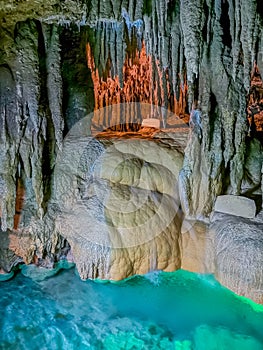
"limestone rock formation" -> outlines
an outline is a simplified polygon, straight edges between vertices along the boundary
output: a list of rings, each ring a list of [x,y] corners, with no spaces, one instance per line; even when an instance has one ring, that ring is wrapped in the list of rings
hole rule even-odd
[[[156,0],[149,1],[119,0],[92,1],[84,0],[43,0],[0,1],[0,203],[1,228],[0,263],[6,272],[21,261],[51,267],[72,250],[81,276],[119,278],[147,270],[151,267],[171,269],[180,267],[178,242],[179,238],[179,225],[171,221],[151,243],[147,241],[141,250],[109,247],[110,240],[123,237],[109,234],[112,230],[100,231],[94,222],[107,222],[112,229],[145,219],[150,212],[155,212],[164,197],[164,218],[180,204],[172,189],[177,180],[179,159],[162,163],[160,152],[172,148],[166,135],[151,143],[160,161],[156,167],[153,159],[148,159],[147,146],[141,158],[123,158],[125,142],[101,141],[90,143],[84,153],[74,145],[87,145],[87,135],[91,136],[91,118],[87,123],[85,138],[80,134],[68,144],[63,142],[69,130],[97,107],[129,95],[129,84],[136,89],[130,95],[135,99],[143,92],[143,102],[155,103],[182,115],[191,115],[191,130],[179,178],[181,206],[187,218],[208,220],[217,196],[227,194],[253,197],[262,206],[263,181],[262,176],[262,133],[249,133],[247,111],[251,89],[252,72],[256,63],[262,77],[263,13],[261,0],[215,1],[178,0],[174,1]],[[196,264],[206,270],[208,265],[202,266],[200,254],[194,254],[195,240],[201,244],[203,253],[207,237],[197,223],[197,233],[192,242],[189,233],[184,233],[183,244],[193,262],[188,266]],[[138,210],[138,215],[128,217],[113,211],[118,198],[124,201],[132,195],[134,208],[139,197],[147,198],[146,205]],[[109,155],[109,159],[119,160],[121,165],[113,171],[107,159],[103,159],[100,176],[93,172],[92,164],[103,154]],[[87,242],[87,232],[92,233],[91,224],[96,232],[96,241],[101,234],[106,243],[101,249]],[[231,287],[231,270],[226,268],[224,278],[220,272],[225,260],[216,259],[219,279]],[[249,249],[255,249],[258,265],[261,258],[255,241],[260,245],[259,228],[252,223],[254,235]],[[84,239],[65,227],[67,220],[85,229]],[[55,168],[60,150],[72,155],[71,162],[61,162],[62,168]],[[122,128],[129,131],[129,124],[140,123],[135,113],[132,120],[121,121]],[[112,206],[103,209],[102,198],[106,193]],[[230,247],[226,254],[238,260],[238,251]],[[82,210],[90,216],[83,215],[84,223],[74,221]],[[235,245],[236,223],[233,218],[233,233],[231,244]],[[171,118],[164,113],[161,125],[166,126]],[[233,262],[233,275],[244,277]],[[239,292],[246,285],[244,281],[234,287]],[[108,115],[104,114],[100,126],[108,123]],[[258,289],[259,285],[251,276],[251,285]],[[61,180],[58,187],[56,180],[57,171]],[[219,234],[216,245],[220,256]],[[80,164],[74,160],[82,156]],[[97,93],[97,87],[101,88],[102,94]],[[145,64],[139,67],[140,58]],[[132,82],[125,85],[125,78]],[[150,264],[149,256],[155,257]],[[61,228],[56,221],[59,216]],[[92,181],[86,174],[92,174]]]
[[[15,252],[11,250],[9,246],[8,232],[0,232],[1,245],[0,248],[0,263],[1,269],[3,273],[5,272],[10,273],[12,270],[12,268],[22,262],[22,258],[21,258],[14,253]]]
[[[14,180],[18,168],[25,168],[24,183],[27,179],[35,196],[35,214],[41,218],[47,202],[46,194],[51,175],[57,148],[61,143],[64,122],[68,129],[92,109],[92,83],[85,56],[86,43],[90,44],[96,68],[103,79],[117,75],[122,86],[122,68],[126,54],[132,56],[144,41],[147,54],[152,56],[152,90],[155,96],[150,100],[168,107],[171,102],[171,96],[178,98],[187,85],[188,113],[193,105],[200,106],[203,133],[198,146],[193,136],[186,153],[184,168],[181,174],[184,207],[188,216],[207,216],[211,211],[216,196],[223,193],[241,194],[244,174],[245,138],[247,132],[246,109],[246,97],[250,84],[250,74],[255,60],[259,59],[262,40],[261,6],[257,1],[248,2],[244,0],[238,5],[231,0],[222,3],[184,1],[171,3],[155,1],[150,5],[141,1],[110,1],[102,2],[68,1],[62,4],[56,0],[48,2],[32,1],[28,7],[23,0],[16,5],[9,1],[2,3],[1,24],[2,57],[0,63],[5,83],[2,94],[7,113],[18,109],[19,118],[23,121],[20,132],[22,136],[25,128],[28,141],[23,137],[19,151],[16,146],[20,142],[10,140],[10,159],[14,159],[14,154],[21,154],[23,166],[18,161],[18,156],[11,164],[9,172],[2,176],[2,189],[6,187],[10,195],[2,199],[2,229],[11,228],[14,214],[15,189]],[[40,131],[41,141],[31,141],[29,136],[32,130]],[[4,88],[11,90],[10,98],[13,102],[13,107],[8,101]],[[33,168],[34,176],[30,175],[30,163],[28,158],[35,159]],[[42,159],[43,150],[51,155],[49,159]],[[41,174],[43,162],[48,174]],[[19,140],[18,131],[13,139]]]
[[[211,232],[215,237],[215,276],[221,283],[238,294],[248,297],[259,303],[263,303],[263,281],[262,277],[263,245],[263,235],[262,237],[263,225],[262,214],[256,218],[252,220],[247,219],[218,213],[214,216],[212,224],[210,228]]]
[[[86,144],[82,144],[74,138],[69,136],[66,140],[65,150],[71,149],[71,154],[62,155],[63,164],[59,164],[56,174],[57,193],[61,192],[56,200],[61,210],[61,214],[56,221],[56,227],[60,234],[67,239],[71,247],[71,251],[81,277],[119,280],[135,274],[140,274],[157,269],[171,271],[180,268],[180,217],[177,178],[183,162],[183,156],[176,148],[155,139],[125,138],[125,133],[121,139],[120,135],[116,138],[96,140],[88,137]]]
[[[261,192],[260,188],[261,180],[261,168],[263,164],[263,149],[260,141],[256,139],[253,139],[248,141],[245,155],[244,170],[244,177],[242,182],[241,191],[242,189],[242,194],[246,195],[248,193],[255,193],[260,196]]]
[[[256,206],[254,201],[245,197],[239,196],[228,195],[224,195],[222,196],[218,196],[215,203],[214,210],[217,212],[225,213],[231,215],[238,216],[246,218],[254,218],[256,213]]]
[[[181,249],[182,263],[181,268],[190,271],[200,273],[208,273],[210,274],[215,272],[215,259],[214,238],[214,234],[209,229],[209,224],[205,223],[201,221],[191,220],[184,220],[182,224],[181,233]]]
[[[262,22],[259,10],[260,5],[255,1],[251,2],[241,1],[237,7],[232,0],[221,3],[201,2],[181,1],[181,17],[185,25],[182,26],[188,75],[189,95],[189,104],[195,102],[194,108],[200,107],[202,118],[202,138],[197,142],[194,130],[191,136],[191,140],[186,151],[184,167],[181,176],[184,206],[186,213],[189,217],[208,216],[212,209],[216,196],[227,192],[238,196],[241,192],[241,185],[244,174],[244,159],[246,144],[247,125],[246,116],[246,95],[249,91],[250,81],[250,75],[258,50],[263,50],[258,45],[262,31]],[[192,16],[188,16],[188,9],[190,5]]]
[[[182,226],[182,268],[195,272],[202,273],[212,273],[220,283],[240,295],[250,298],[258,303],[263,303],[263,296],[262,261],[263,261],[262,250],[263,212],[261,212],[253,219],[239,217],[222,213],[214,213],[210,223],[205,224],[204,222],[185,220]]]

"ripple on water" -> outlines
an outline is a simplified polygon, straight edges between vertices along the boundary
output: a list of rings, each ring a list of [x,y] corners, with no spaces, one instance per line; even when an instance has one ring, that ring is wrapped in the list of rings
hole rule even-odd
[[[181,270],[173,273],[155,272],[117,283],[97,283],[93,281],[82,282],[72,269],[45,280],[36,282],[19,274],[12,280],[0,284],[0,349],[36,350],[101,349],[155,349],[234,350],[263,350],[263,308],[225,289],[210,276],[198,275]]]

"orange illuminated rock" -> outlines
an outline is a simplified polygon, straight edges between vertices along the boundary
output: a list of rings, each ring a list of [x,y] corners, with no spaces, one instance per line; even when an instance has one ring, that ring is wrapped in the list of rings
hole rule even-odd
[[[178,115],[184,116],[186,108],[187,84],[181,85],[179,99],[177,100],[171,86],[171,78],[167,70],[162,69],[158,60],[153,59],[151,55],[147,55],[144,42],[140,51],[137,49],[134,57],[130,58],[127,53],[123,68],[123,86],[121,86],[118,75],[111,76],[109,68],[105,74],[107,75],[106,79],[99,75],[99,71],[95,64],[95,62],[90,44],[86,45],[87,57],[87,63],[91,73],[94,86],[95,104],[95,110],[109,105],[127,102],[135,102],[148,103],[160,106],[164,106]],[[154,76],[157,75],[158,79]],[[109,59],[109,65],[111,64]]]
[[[160,120],[153,118],[147,118],[149,119],[144,119],[142,122],[142,126],[145,127],[152,127],[158,129],[160,129]]]

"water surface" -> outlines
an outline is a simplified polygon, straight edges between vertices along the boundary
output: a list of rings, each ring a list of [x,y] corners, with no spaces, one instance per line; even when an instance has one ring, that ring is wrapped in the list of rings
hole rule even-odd
[[[140,276],[118,283],[102,283],[91,281],[81,281],[73,269],[62,272],[46,280],[35,282],[19,273],[13,280],[0,283],[0,349],[36,350],[101,349],[155,349],[234,350],[263,350],[263,307],[238,296],[224,288],[211,275],[205,276],[180,270],[172,273],[154,272],[144,276]]]

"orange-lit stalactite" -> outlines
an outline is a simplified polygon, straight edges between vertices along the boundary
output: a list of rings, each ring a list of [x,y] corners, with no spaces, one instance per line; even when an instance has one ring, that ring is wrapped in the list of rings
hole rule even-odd
[[[250,129],[254,127],[256,131],[258,131],[262,132],[263,130],[263,85],[262,76],[259,71],[258,67],[255,63],[254,68],[252,74],[251,80],[251,84],[248,102],[248,117],[250,125]]]
[[[169,77],[168,70],[163,70],[158,60],[153,60],[151,56],[146,53],[145,45],[143,44],[140,51],[137,49],[133,58],[126,57],[123,67],[123,85],[121,88],[118,76],[111,77],[109,74],[105,81],[99,74],[98,68],[96,66],[90,45],[88,43],[86,47],[87,53],[87,63],[91,73],[94,86],[95,104],[95,110],[107,106],[114,104],[128,102],[139,102],[152,104],[166,107],[170,110],[178,115],[184,115],[186,106],[187,85],[181,86],[179,101],[177,101],[175,97],[171,92],[171,83]]]
[[[17,182],[16,199],[15,209],[14,222],[14,230],[17,230],[19,227],[21,216],[21,214],[24,202],[25,190],[21,178],[18,178]]]

